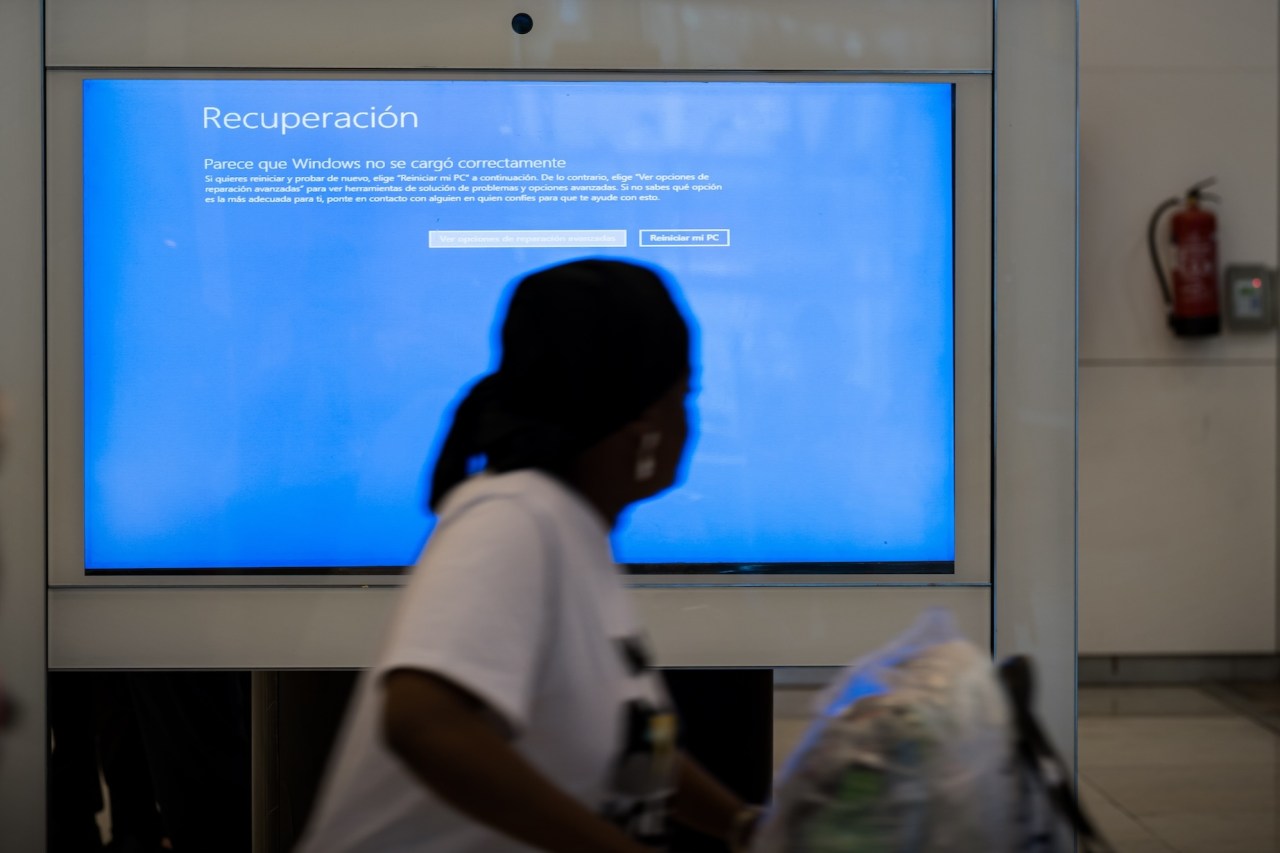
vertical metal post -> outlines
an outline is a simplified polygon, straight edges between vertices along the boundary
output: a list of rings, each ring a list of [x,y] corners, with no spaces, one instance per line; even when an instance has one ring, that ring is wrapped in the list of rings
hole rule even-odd
[[[1040,685],[1038,706],[1054,740],[1073,767],[1076,750],[1077,612],[1077,403],[1078,5],[1076,0],[995,0],[995,140],[995,427],[996,431],[994,629],[996,655],[1028,654],[1036,661]]]
[[[43,72],[42,0],[7,0],[0,4],[0,198],[0,393],[6,400],[5,448],[0,463],[0,676],[21,709],[13,730],[0,735],[0,846],[6,851],[36,853],[45,850],[46,768],[49,741],[46,720],[46,630],[44,301]]]
[[[252,790],[252,853],[274,853],[280,848],[277,794],[278,788],[278,672],[256,671],[251,674],[252,707],[251,740]]]

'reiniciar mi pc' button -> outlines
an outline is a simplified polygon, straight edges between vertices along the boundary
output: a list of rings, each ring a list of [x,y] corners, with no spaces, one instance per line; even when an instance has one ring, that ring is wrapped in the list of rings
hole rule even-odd
[[[640,229],[638,247],[728,247],[730,243],[730,229]]]

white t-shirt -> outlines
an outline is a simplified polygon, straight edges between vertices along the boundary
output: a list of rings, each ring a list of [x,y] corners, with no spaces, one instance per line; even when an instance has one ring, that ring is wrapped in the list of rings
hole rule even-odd
[[[645,653],[628,594],[614,565],[607,526],[578,494],[545,473],[527,470],[498,475],[480,475],[456,487],[445,500],[437,527],[406,588],[375,666],[360,679],[318,803],[298,853],[334,853],[424,851],[431,853],[513,853],[530,849],[465,817],[439,800],[385,747],[380,729],[386,673],[407,668],[438,674],[469,690],[500,715],[515,733],[512,746],[560,788],[642,840],[659,842],[672,783],[675,732],[669,702],[659,678],[644,666]]]

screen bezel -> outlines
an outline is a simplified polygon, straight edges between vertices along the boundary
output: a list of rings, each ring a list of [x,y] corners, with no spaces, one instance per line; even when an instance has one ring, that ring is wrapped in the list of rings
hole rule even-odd
[[[51,427],[49,437],[49,579],[52,586],[388,586],[402,583],[403,569],[386,567],[294,569],[190,569],[88,570],[84,569],[83,470],[82,179],[82,82],[87,79],[484,80],[488,79],[811,82],[940,82],[953,84],[954,265],[953,278],[955,457],[955,564],[894,563],[892,571],[877,571],[876,564],[784,564],[765,568],[737,565],[643,566],[628,579],[634,585],[783,585],[882,584],[938,582],[984,585],[991,581],[991,145],[991,77],[983,74],[903,73],[745,73],[454,71],[351,72],[342,70],[246,72],[112,69],[106,73],[78,70],[51,71],[47,76],[48,186],[49,399]]]

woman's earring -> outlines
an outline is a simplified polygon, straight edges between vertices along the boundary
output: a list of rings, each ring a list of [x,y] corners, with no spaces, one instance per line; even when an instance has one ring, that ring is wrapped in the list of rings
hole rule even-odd
[[[656,471],[656,450],[661,440],[661,434],[657,432],[649,432],[641,436],[635,464],[635,481],[640,482],[651,480]]]

